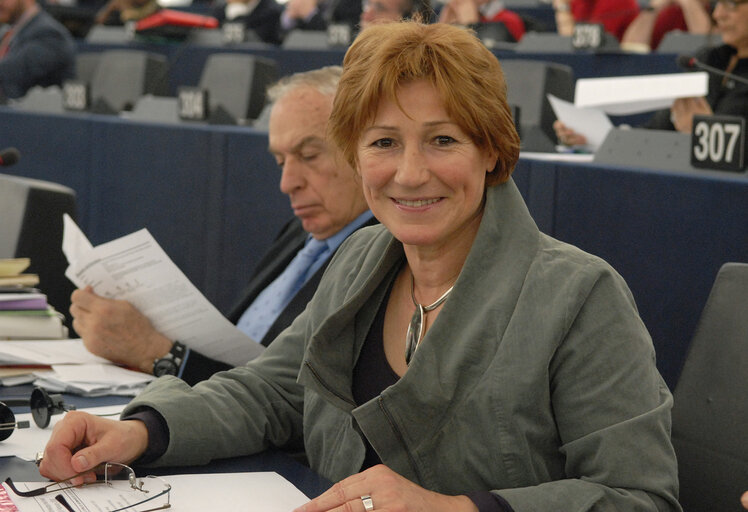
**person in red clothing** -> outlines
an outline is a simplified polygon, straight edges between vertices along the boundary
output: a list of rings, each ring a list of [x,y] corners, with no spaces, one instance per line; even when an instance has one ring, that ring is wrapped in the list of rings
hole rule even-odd
[[[710,8],[708,0],[651,0],[648,7],[642,10],[626,30],[621,41],[622,48],[632,51],[647,52],[656,49],[667,32],[674,30],[705,35],[711,33],[715,28],[710,16]]]
[[[557,30],[559,34],[568,36],[573,35],[575,23],[594,23],[603,25],[605,30],[616,37],[620,41],[627,27],[639,13],[639,5],[637,0],[553,0],[556,17]]]
[[[439,22],[462,25],[472,25],[482,23],[502,23],[507,29],[515,41],[519,41],[526,31],[525,24],[518,14],[505,8],[502,0],[449,0],[440,11]]]

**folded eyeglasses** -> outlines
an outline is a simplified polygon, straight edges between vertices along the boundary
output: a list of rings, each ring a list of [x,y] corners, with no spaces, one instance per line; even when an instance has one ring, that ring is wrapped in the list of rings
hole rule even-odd
[[[79,489],[102,484],[116,489],[119,501],[112,503],[112,507],[105,512],[118,512],[126,510],[134,512],[148,512],[170,508],[170,497],[171,485],[160,477],[151,475],[140,478],[136,477],[135,473],[129,466],[118,463],[109,462],[101,465],[95,471],[101,478],[93,482],[74,486],[71,481],[82,474],[76,475],[64,481],[51,483],[35,489],[24,491],[17,488],[10,477],[5,480],[5,484],[17,495],[23,497],[36,497],[50,493],[59,492],[54,498],[69,512],[78,512],[66,497],[67,491],[74,489]]]

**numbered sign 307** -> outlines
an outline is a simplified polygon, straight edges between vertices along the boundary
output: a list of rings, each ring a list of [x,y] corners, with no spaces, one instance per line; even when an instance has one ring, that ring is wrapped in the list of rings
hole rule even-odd
[[[746,127],[745,118],[736,116],[713,115],[709,116],[695,115],[693,119],[692,136],[691,163],[693,167],[738,172],[743,172],[745,165],[745,147]]]

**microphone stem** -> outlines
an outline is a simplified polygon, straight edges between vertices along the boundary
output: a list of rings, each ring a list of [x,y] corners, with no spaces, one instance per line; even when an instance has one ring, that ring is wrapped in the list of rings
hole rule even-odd
[[[748,79],[734,74],[732,73],[728,73],[724,71],[706,64],[694,59],[694,66],[698,68],[706,70],[728,78],[744,84],[748,85]]]

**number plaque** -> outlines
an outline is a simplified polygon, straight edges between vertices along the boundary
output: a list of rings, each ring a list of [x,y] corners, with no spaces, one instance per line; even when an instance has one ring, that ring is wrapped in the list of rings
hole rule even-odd
[[[693,167],[740,172],[744,171],[745,135],[745,118],[734,116],[713,115],[709,116],[695,115],[693,119],[691,157],[691,163]]]
[[[178,88],[178,114],[181,120],[205,120],[208,116],[208,91],[195,87],[188,87],[184,86]]]

